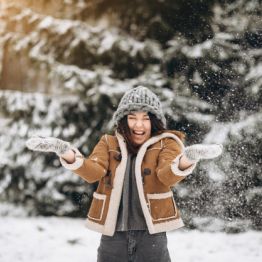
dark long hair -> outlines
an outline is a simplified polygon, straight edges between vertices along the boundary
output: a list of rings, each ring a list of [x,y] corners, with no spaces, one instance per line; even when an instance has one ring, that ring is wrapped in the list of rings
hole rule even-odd
[[[117,127],[117,131],[122,135],[126,142],[127,146],[128,152],[132,154],[136,154],[140,146],[141,145],[136,145],[132,142],[131,135],[129,127],[128,128],[127,116],[124,116],[118,123]],[[148,114],[151,122],[151,137],[162,133],[166,130],[167,130],[164,126],[162,122],[153,114],[149,112]]]

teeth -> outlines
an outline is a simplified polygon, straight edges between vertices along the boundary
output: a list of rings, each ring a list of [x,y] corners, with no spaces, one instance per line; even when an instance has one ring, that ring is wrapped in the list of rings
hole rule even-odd
[[[134,131],[135,134],[142,135],[145,133],[143,132]]]

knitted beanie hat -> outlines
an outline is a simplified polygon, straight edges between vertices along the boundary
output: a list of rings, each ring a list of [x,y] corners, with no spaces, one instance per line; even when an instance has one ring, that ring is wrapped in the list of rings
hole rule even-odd
[[[166,127],[166,119],[163,113],[160,101],[157,95],[147,88],[143,86],[139,86],[126,91],[126,92],[121,99],[121,100],[116,111],[113,116],[113,121],[115,126],[125,115],[127,115],[133,111],[142,111],[149,112],[153,114],[163,123],[164,127]]]

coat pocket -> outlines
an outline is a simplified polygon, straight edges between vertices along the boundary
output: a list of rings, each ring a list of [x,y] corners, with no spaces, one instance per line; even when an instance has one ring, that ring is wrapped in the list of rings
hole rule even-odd
[[[149,210],[153,221],[160,221],[165,220],[172,219],[176,218],[177,214],[177,210],[176,205],[174,201],[173,194],[171,191],[165,193],[147,194]]]
[[[105,194],[101,194],[96,192],[93,193],[93,198],[90,209],[89,208],[88,217],[89,218],[93,220],[100,221],[102,218],[105,206],[106,198],[107,197]]]

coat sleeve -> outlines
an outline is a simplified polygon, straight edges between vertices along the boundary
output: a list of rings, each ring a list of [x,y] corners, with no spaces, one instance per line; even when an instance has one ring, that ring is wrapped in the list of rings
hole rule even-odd
[[[178,167],[179,163],[179,160],[183,153],[183,149],[181,147],[174,139],[170,138],[167,138],[163,140],[164,144],[164,145],[162,150],[159,155],[159,159],[157,168],[156,170],[158,178],[162,183],[168,186],[173,186],[177,183],[184,179],[187,175],[191,174],[194,169],[196,165],[197,164],[194,164],[186,169],[181,171]]]
[[[100,179],[106,175],[108,169],[109,163],[109,159],[108,146],[106,138],[106,135],[104,135],[97,144],[88,158],[84,158],[84,156],[75,148],[72,149],[76,152],[75,157],[76,161],[71,164],[68,164],[64,159],[60,157],[60,161],[63,166],[78,175],[89,183],[93,183],[100,180]]]

